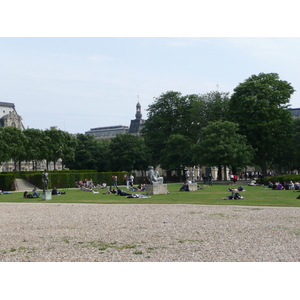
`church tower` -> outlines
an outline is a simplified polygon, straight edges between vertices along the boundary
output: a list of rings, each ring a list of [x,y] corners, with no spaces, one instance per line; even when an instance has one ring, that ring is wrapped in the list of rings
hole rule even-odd
[[[138,134],[143,125],[144,121],[142,118],[141,107],[140,103],[138,102],[136,106],[136,113],[135,115],[136,119],[135,120],[131,120],[131,122],[128,133],[133,134]]]
[[[141,106],[139,102],[138,102],[136,106],[136,114],[135,115],[136,119],[140,120],[142,117],[141,110]]]

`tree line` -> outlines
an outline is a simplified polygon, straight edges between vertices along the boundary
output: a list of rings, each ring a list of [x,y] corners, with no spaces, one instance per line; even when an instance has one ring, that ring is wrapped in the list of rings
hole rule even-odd
[[[222,178],[221,169],[230,168],[235,174],[238,168],[243,168],[248,165],[258,166],[265,176],[268,168],[275,169],[281,171],[300,169],[300,160],[298,152],[300,145],[300,119],[292,119],[289,109],[289,100],[294,91],[293,87],[287,82],[279,79],[278,73],[263,74],[258,75],[253,75],[237,86],[232,94],[216,91],[203,94],[182,95],[180,92],[170,91],[161,94],[147,109],[148,115],[140,136],[128,134],[119,135],[109,140],[96,140],[94,136],[81,134],[72,135],[60,130],[51,130],[27,129],[22,131],[13,127],[0,128],[0,162],[14,160],[16,171],[21,161],[32,161],[35,169],[38,161],[46,160],[47,165],[60,159],[66,168],[79,170],[116,171],[146,170],[148,165],[159,165],[167,171],[180,170],[186,166],[218,166],[218,177]]]
[[[150,153],[141,137],[130,135],[131,134],[120,135],[110,140],[96,140],[92,135],[79,134],[73,135],[67,132],[55,129],[51,130],[27,129],[23,130],[13,127],[0,127],[0,163],[13,160],[15,165],[14,170],[21,170],[20,165],[22,161],[31,162],[35,171],[39,161],[46,160],[47,168],[52,161],[56,170],[57,159],[61,159],[64,167],[69,169],[82,170],[96,170],[101,172],[130,170],[146,170]]]
[[[289,110],[289,100],[294,91],[293,87],[287,82],[279,79],[278,73],[253,75],[237,86],[232,94],[215,91],[204,94],[183,95],[179,92],[170,91],[162,94],[148,107],[148,118],[142,131],[147,147],[151,149],[155,164],[159,164],[166,170],[180,169],[184,166],[200,165],[205,166],[218,166],[218,177],[221,178],[221,169],[228,167],[235,173],[238,168],[243,168],[247,166],[259,166],[263,174],[267,175],[267,168],[275,169],[280,172],[300,168],[300,161],[298,151],[300,147],[300,119],[293,119]]]

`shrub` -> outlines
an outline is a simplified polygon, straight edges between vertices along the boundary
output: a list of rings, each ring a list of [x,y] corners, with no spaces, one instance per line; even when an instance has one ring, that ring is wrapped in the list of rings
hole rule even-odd
[[[14,174],[1,174],[0,177],[0,189],[4,191],[4,190],[7,191],[15,190],[14,181],[16,179],[16,175]]]

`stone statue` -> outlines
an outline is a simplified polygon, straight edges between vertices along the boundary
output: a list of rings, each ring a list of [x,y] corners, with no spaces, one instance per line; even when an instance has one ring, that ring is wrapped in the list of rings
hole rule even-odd
[[[192,169],[192,182],[195,182],[195,177],[194,166]]]
[[[42,175],[43,191],[44,193],[47,189],[48,191],[48,186],[49,180],[47,170],[45,169]]]
[[[190,173],[188,169],[186,167],[185,169],[185,173],[186,181],[189,181],[190,179]]]
[[[151,184],[163,184],[163,177],[160,177],[158,171],[154,171],[154,167],[153,166],[149,166],[148,169],[148,176]]]

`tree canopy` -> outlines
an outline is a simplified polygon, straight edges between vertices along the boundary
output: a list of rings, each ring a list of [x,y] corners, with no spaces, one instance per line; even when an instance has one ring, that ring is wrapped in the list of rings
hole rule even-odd
[[[144,124],[142,131],[142,135],[148,148],[151,150],[155,165],[163,163],[161,160],[162,152],[166,145],[170,136],[172,135],[179,134],[185,136],[187,143],[190,143],[192,132],[190,132],[191,126],[191,121],[190,114],[191,108],[189,96],[184,96],[179,92],[170,91],[160,95],[160,96],[154,100],[156,101],[148,107],[148,117]]]
[[[249,144],[255,149],[255,163],[261,166],[263,174],[266,175],[267,171],[267,162],[273,162],[288,142],[291,137],[292,119],[291,114],[288,110],[288,106],[290,98],[294,91],[293,87],[286,81],[280,80],[278,74],[274,73],[261,73],[258,75],[253,75],[240,84],[235,88],[229,104],[230,112],[230,116],[233,121],[239,124],[239,133],[246,136]]]
[[[149,151],[141,137],[129,134],[121,134],[110,140],[111,141],[109,145],[109,157],[106,159],[109,159],[111,163],[111,171],[123,171],[142,170],[146,170],[150,160],[151,162],[151,156]]]
[[[247,143],[246,137],[237,133],[238,129],[238,125],[232,122],[226,121],[218,121],[214,122],[210,122],[203,130],[203,137],[200,144],[194,146],[194,153],[198,158],[201,165],[219,166],[243,167],[250,163],[252,158],[253,150]]]

